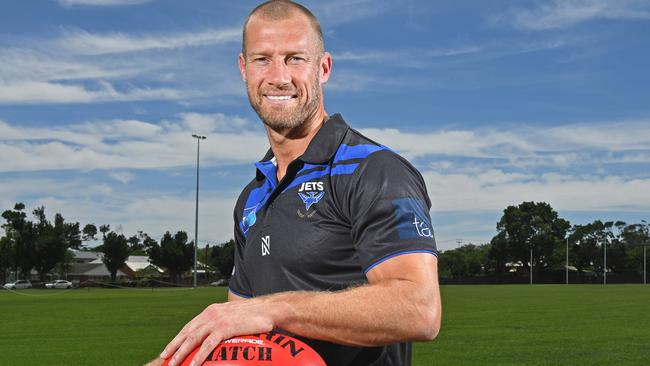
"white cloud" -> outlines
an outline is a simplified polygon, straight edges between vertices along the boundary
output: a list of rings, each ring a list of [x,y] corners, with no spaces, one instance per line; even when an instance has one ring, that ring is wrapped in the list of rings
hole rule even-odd
[[[0,185],[0,204],[3,210],[13,207],[16,201],[24,202],[31,219],[31,210],[39,206],[45,206],[48,217],[52,217],[56,213],[61,213],[67,222],[80,222],[82,226],[89,223],[102,224],[110,224],[113,229],[120,227],[125,235],[133,235],[142,230],[159,240],[166,231],[174,232],[181,230],[187,232],[190,237],[194,237],[194,215],[195,203],[193,193],[175,195],[153,189],[143,191],[115,192],[108,183],[91,182],[71,176],[70,178],[18,179],[7,182]],[[201,189],[201,203],[199,207],[199,242],[202,246],[206,241],[211,243],[222,242],[233,238],[233,229],[232,212],[238,192],[216,192],[207,183]]]
[[[561,175],[553,173],[541,175],[527,174],[509,174],[502,171],[494,170],[478,174],[443,174],[432,171],[424,171],[423,173],[435,210],[462,211],[501,210],[509,205],[517,204],[524,201],[544,201],[549,203],[557,210],[590,211],[618,210],[647,212],[650,208],[650,178],[631,179],[618,176],[579,176]]]
[[[369,62],[385,62],[388,60],[400,60],[401,64],[410,65],[410,62],[404,62],[416,55],[422,57],[435,58],[461,56],[478,53],[482,51],[484,47],[480,46],[460,46],[449,48],[438,48],[419,50],[395,51],[397,50],[385,51],[376,50],[364,51],[343,51],[339,53],[332,53],[333,61]]]
[[[622,156],[604,156],[602,162],[621,162],[626,160],[643,159],[650,150],[650,120],[632,120],[609,122],[570,124],[550,128],[518,127],[498,129],[460,130],[421,132],[405,132],[395,129],[361,129],[364,134],[400,152],[409,158],[417,158],[432,155],[456,157],[501,159],[518,166],[534,165],[566,165],[572,163],[594,163],[594,154],[621,153]]]
[[[196,133],[208,136],[208,140],[202,145],[203,156],[208,164],[235,164],[255,160],[265,152],[268,142],[262,130],[254,123],[240,117],[221,114],[180,113],[176,118],[157,122],[130,120],[91,121],[57,128],[40,128],[15,125],[0,121],[0,153],[14,158],[0,161],[0,171],[16,171],[48,169],[90,169],[159,168],[190,164],[193,151],[189,135]],[[426,132],[406,132],[395,129],[361,129],[362,133],[385,144],[408,158],[432,162],[440,172],[469,173],[480,173],[492,168],[506,168],[526,172],[542,167],[561,171],[579,166],[600,166],[604,164],[643,163],[650,161],[650,121],[635,120],[558,126],[550,128],[518,127],[505,127],[501,129],[455,130],[442,130]],[[254,147],[242,152],[240,146]]]
[[[112,171],[114,172],[109,172],[108,176],[123,184],[127,184],[134,180],[136,176],[132,173],[123,171]]]
[[[20,47],[0,48],[0,104],[45,104],[118,102],[152,100],[172,100],[180,102],[199,102],[216,95],[243,95],[243,87],[236,67],[232,62],[236,57],[236,50],[229,58],[219,53],[209,59],[204,56],[205,50],[196,46],[209,46],[240,42],[240,29],[209,29],[199,32],[173,32],[168,34],[138,35],[120,33],[102,34],[93,34],[80,30],[66,30],[61,37],[49,40],[26,40]],[[184,47],[191,47],[196,49],[177,53],[172,50]],[[223,71],[205,73],[206,69]]]
[[[146,3],[152,0],[57,0],[61,5],[65,7],[76,6],[101,6],[105,7],[110,6],[117,6],[136,5]]]
[[[61,38],[54,42],[72,53],[83,55],[99,55],[134,52],[161,49],[163,50],[240,42],[241,38],[241,30],[237,28],[229,28],[227,29],[212,29],[200,32],[190,33],[181,33],[162,35],[154,35],[138,36],[124,33],[94,34],[81,30],[69,31]]]
[[[105,169],[142,169],[163,168],[190,165],[194,163],[195,145],[191,137],[192,132],[206,134],[208,138],[202,145],[202,160],[204,164],[215,165],[226,165],[254,161],[265,153],[269,141],[260,129],[255,129],[253,124],[237,116],[231,117],[220,114],[210,114],[186,113],[177,115],[177,119],[162,121],[158,123],[130,120],[93,121],[56,128],[41,128],[13,125],[0,121],[0,156],[10,156],[11,159],[0,159],[0,172],[75,169],[82,170]],[[242,146],[248,147],[242,150]]]
[[[0,49],[0,63],[2,67],[0,71],[0,80],[6,81],[25,81],[29,80],[54,81],[67,80],[100,79],[126,77],[140,71],[132,65],[115,65],[115,62],[110,65],[97,62],[91,62],[67,58],[32,49],[14,49]]]
[[[14,198],[26,204],[29,216],[34,208],[42,205],[46,206],[46,213],[50,218],[56,213],[61,213],[68,222],[80,222],[82,226],[89,223],[102,224],[110,224],[113,229],[120,227],[125,235],[133,235],[142,230],[158,240],[167,231],[175,232],[179,230],[186,231],[191,238],[194,234],[194,218],[195,202],[193,193],[174,195],[167,192],[158,192],[154,190],[141,191],[115,192],[108,183],[89,182],[71,175],[67,178],[25,179],[14,179],[0,185],[0,204],[3,210],[14,206]],[[199,218],[199,242],[202,246],[207,241],[213,243],[225,241],[233,237],[233,229],[232,212],[238,192],[215,192],[208,182],[202,185]],[[18,197],[34,197],[29,199],[23,199]]]
[[[650,19],[650,3],[645,0],[618,0],[614,1],[606,0],[555,0],[543,4],[531,10],[525,9],[514,10],[504,17],[499,17],[497,21],[507,22],[518,28],[537,30],[543,30],[564,28],[588,21],[598,19],[635,20]]]
[[[81,85],[75,85],[38,81],[21,81],[23,82],[5,83],[0,82],[0,104],[30,104],[85,103],[124,101],[161,100],[178,100],[190,97],[188,93],[169,88],[132,88],[122,91],[116,90],[113,85],[107,82],[100,82],[98,90],[91,90]]]
[[[93,121],[63,127],[41,128],[0,122],[0,156],[11,158],[0,160],[0,173],[18,177],[0,185],[0,203],[8,207],[21,197],[30,197],[29,207],[42,204],[74,221],[121,224],[127,234],[142,230],[160,236],[166,230],[188,230],[192,225],[193,200],[187,192],[174,193],[166,191],[122,189],[135,181],[140,184],[147,174],[135,176],[133,169],[152,169],[194,166],[196,146],[190,135],[195,132],[209,136],[202,146],[202,167],[247,163],[258,159],[266,150],[268,142],[260,128],[242,118],[217,114],[183,113],[172,119],[156,122],[131,120]],[[486,130],[460,130],[413,133],[390,129],[366,129],[362,131],[410,158],[426,162],[421,170],[433,203],[433,212],[498,212],[506,206],[532,200],[549,202],[556,210],[650,212],[650,170],[640,170],[635,174],[616,174],[605,168],[602,172],[569,173],[560,164],[570,165],[575,172],[577,164],[600,164],[593,156],[611,164],[631,162],[637,164],[650,163],[650,122],[639,120],[566,125],[552,128],[521,127]],[[215,181],[202,184],[201,215],[201,238],[220,241],[230,238],[232,229],[231,212],[237,192],[216,190]],[[70,169],[69,179],[57,178],[33,179],[20,178],[20,172]],[[457,229],[477,238],[489,230],[494,222],[464,220],[459,225],[472,225],[474,231]],[[74,171],[105,170],[110,180],[91,183],[76,177]],[[545,171],[523,166],[522,162],[550,167]],[[439,231],[445,235],[454,235],[449,227]],[[493,159],[502,160],[499,164],[491,164]]]

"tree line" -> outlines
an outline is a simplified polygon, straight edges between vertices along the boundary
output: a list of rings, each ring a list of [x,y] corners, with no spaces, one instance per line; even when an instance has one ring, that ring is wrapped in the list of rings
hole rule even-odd
[[[188,241],[187,232],[179,231],[172,235],[168,230],[158,242],[142,231],[129,237],[110,229],[110,225],[87,224],[82,229],[78,222],[67,222],[60,213],[55,214],[53,222],[47,219],[44,206],[38,207],[32,211],[33,221],[29,219],[24,203],[16,203],[13,209],[5,210],[2,214],[4,222],[1,226],[5,233],[0,239],[0,281],[5,282],[8,271],[13,271],[17,278],[29,278],[32,270],[36,271],[42,283],[49,273],[57,273],[61,276],[72,271],[74,264],[74,256],[70,249],[91,251],[102,253],[102,260],[110,274],[112,282],[116,281],[117,271],[124,267],[129,256],[134,255],[148,255],[151,263],[166,270],[171,282],[178,282],[184,273],[192,268],[194,261],[194,241]],[[202,249],[205,265],[214,266],[221,277],[229,277],[233,264],[232,255],[235,242],[231,241]],[[99,240],[101,244],[91,248],[87,247],[86,242]]]
[[[607,270],[616,273],[641,272],[643,268],[643,244],[650,244],[650,224],[646,222],[628,224],[622,221],[597,221],[581,225],[572,225],[545,202],[524,202],[516,206],[508,206],[496,226],[498,232],[489,243],[467,245],[439,253],[439,270],[441,279],[459,279],[495,275],[530,273],[531,249],[533,274],[564,270],[567,244],[569,248],[569,264],[576,268],[579,276],[603,272],[603,245],[607,246]],[[71,249],[95,251],[102,253],[102,259],[114,282],[118,269],[123,268],[129,255],[148,255],[152,264],[165,269],[170,280],[177,283],[192,267],[194,258],[194,244],[183,230],[173,234],[167,230],[159,242],[141,231],[129,237],[115,231],[108,225],[87,224],[82,229],[78,222],[67,222],[60,213],[55,214],[53,222],[47,219],[43,205],[32,211],[33,221],[28,218],[24,203],[16,203],[13,209],[2,212],[4,235],[0,240],[0,280],[5,281],[7,272],[12,271],[22,278],[28,278],[31,271],[36,270],[42,282],[50,272],[62,275],[72,270],[74,259]],[[198,260],[214,268],[217,277],[230,277],[233,265],[234,240],[199,249]],[[90,241],[100,241],[100,245],[90,248],[86,245]]]
[[[513,273],[525,274],[530,272],[530,267],[532,262],[533,274],[539,275],[553,271],[565,271],[568,244],[569,265],[575,267],[579,277],[603,273],[604,260],[603,255],[605,245],[607,250],[607,271],[617,273],[641,273],[643,269],[643,245],[650,245],[650,224],[643,220],[639,223],[628,224],[622,221],[606,221],[596,220],[588,224],[572,225],[568,220],[561,218],[549,204],[544,202],[524,202],[516,206],[508,206],[496,226],[497,233],[490,242],[479,245],[470,244],[440,253],[439,258],[440,277],[447,279],[459,279]]]

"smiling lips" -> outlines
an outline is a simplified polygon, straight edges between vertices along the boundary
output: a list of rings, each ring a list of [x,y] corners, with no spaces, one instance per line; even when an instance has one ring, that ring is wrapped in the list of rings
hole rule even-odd
[[[295,95],[274,95],[264,94],[263,97],[269,101],[275,103],[280,103],[287,102],[298,97]]]

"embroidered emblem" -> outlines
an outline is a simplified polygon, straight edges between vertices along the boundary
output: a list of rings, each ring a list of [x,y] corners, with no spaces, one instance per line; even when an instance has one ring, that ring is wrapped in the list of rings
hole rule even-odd
[[[321,200],[325,193],[326,192],[308,192],[308,194],[307,194],[300,192],[298,194],[302,200],[305,205],[307,211],[309,210],[312,205],[317,203]]]

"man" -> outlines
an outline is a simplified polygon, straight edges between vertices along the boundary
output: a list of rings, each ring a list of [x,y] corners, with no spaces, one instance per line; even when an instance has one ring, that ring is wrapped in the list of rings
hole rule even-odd
[[[411,356],[410,341],[434,339],[440,329],[441,305],[438,285],[436,248],[428,212],[430,204],[422,178],[410,164],[386,147],[376,144],[349,127],[340,115],[328,116],[324,107],[322,87],[331,76],[332,58],[324,49],[320,24],[309,10],[291,1],[277,0],[264,3],[252,11],[244,26],[242,52],[239,57],[239,66],[251,104],[265,125],[271,148],[257,167],[256,177],[242,192],[235,209],[235,266],[227,303],[210,305],[184,327],[162,352],[161,358],[174,357],[169,365],[176,366],[197,346],[202,345],[193,362],[197,366],[219,342],[230,337],[280,329],[307,341],[331,366],[358,365],[409,365]]]

